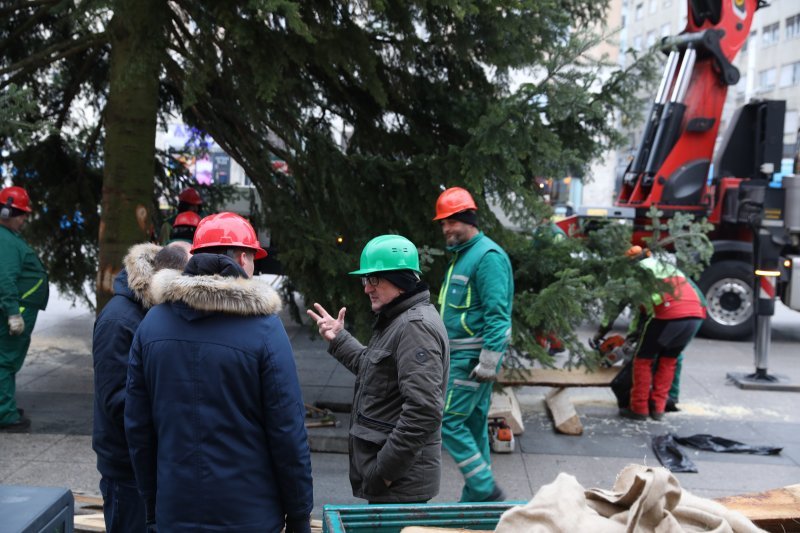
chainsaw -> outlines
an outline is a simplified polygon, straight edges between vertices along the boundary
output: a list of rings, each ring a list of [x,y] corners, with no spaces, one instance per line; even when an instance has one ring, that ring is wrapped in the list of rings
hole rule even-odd
[[[624,338],[620,335],[613,335],[609,337],[591,345],[599,353],[602,358],[601,365],[605,367],[610,367],[620,363],[624,364],[632,359],[636,350],[633,342]]]
[[[490,442],[490,447],[493,452],[498,453],[511,453],[514,451],[515,441],[513,433],[510,427],[502,417],[489,419],[488,427]]]

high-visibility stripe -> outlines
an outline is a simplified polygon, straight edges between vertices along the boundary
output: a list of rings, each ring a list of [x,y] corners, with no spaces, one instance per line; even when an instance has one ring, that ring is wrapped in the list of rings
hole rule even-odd
[[[462,313],[461,316],[461,324],[463,328],[467,333],[471,335],[475,335],[475,334],[466,324],[466,313]]]
[[[459,385],[466,386],[472,388],[476,388],[476,389],[480,387],[480,385],[478,382],[456,379],[454,379],[453,382],[454,385]]]
[[[476,475],[480,472],[487,468],[487,463],[483,463],[477,467],[473,470],[469,472],[464,474],[464,479],[468,479]]]
[[[450,342],[450,346],[459,346],[463,344],[475,344],[477,343],[482,345],[483,341],[483,337],[467,337],[469,338],[451,339]]]
[[[25,293],[22,295],[21,299],[25,299],[26,298],[32,294],[42,285],[43,281],[41,278],[34,286]]]
[[[469,280],[469,277],[462,275],[453,275],[452,278],[453,279],[464,282],[464,284],[468,284]]]
[[[480,453],[476,453],[476,454],[456,464],[458,468],[462,468],[466,466],[476,460],[481,459],[481,455]]]
[[[774,299],[775,295],[775,278],[771,277],[760,277],[760,282],[759,299]]]
[[[450,281],[456,260],[458,256],[458,253],[456,253],[447,273],[444,285],[441,287],[439,295],[438,302],[440,306],[440,315],[443,316],[444,314],[445,303],[447,291],[449,290]]]

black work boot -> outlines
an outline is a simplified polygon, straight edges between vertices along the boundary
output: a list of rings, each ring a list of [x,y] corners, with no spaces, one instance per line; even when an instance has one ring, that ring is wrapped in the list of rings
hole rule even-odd
[[[22,416],[16,421],[12,423],[8,424],[0,425],[0,431],[8,433],[26,432],[30,428],[31,422],[29,418]]]
[[[487,502],[498,502],[506,500],[506,495],[502,489],[496,484],[495,484],[494,488],[491,494],[487,498],[482,501]]]
[[[619,415],[626,418],[639,421],[643,421],[647,419],[647,415],[643,414],[637,413],[628,408],[620,408],[619,411]]]

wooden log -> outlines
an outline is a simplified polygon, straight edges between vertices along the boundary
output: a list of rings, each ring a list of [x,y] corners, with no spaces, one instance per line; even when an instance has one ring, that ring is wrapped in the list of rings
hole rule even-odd
[[[92,513],[94,514],[78,515],[74,515],[74,532],[104,532],[106,531],[103,513]]]
[[[581,435],[583,430],[582,425],[575,409],[569,398],[567,389],[563,388],[555,388],[546,395],[545,400],[547,406],[551,414],[556,431],[562,433],[569,435]]]
[[[499,374],[497,382],[506,386],[540,386],[563,387],[599,387],[610,386],[611,382],[621,369],[621,367],[611,367],[607,368],[600,368],[590,373],[585,368],[567,370],[563,369],[548,369],[540,368],[504,370]]]
[[[524,425],[520,407],[518,401],[512,388],[508,387],[504,387],[501,392],[493,392],[490,407],[488,414],[488,419],[503,417],[515,436],[521,435],[524,431]]]
[[[797,531],[800,527],[800,483],[759,493],[749,493],[715,499],[728,508],[739,512],[751,520],[759,527],[768,531],[782,532],[787,531]]]

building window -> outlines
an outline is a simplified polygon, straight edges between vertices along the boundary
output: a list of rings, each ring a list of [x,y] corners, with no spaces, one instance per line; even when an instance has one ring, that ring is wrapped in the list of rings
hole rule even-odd
[[[784,128],[784,135],[793,135],[797,133],[798,129],[798,112],[795,110],[787,110],[785,115]]]
[[[655,45],[656,39],[656,35],[655,31],[651,31],[647,33],[646,42],[646,46],[649,48]]]
[[[779,40],[779,23],[775,23],[764,27],[762,31],[762,45],[767,46],[777,43]]]
[[[764,91],[768,91],[774,89],[776,80],[776,68],[770,68],[769,69],[763,70],[758,73],[758,90],[763,92]]]
[[[736,86],[736,90],[737,94],[744,94],[746,90],[747,84],[747,78],[746,74],[742,74]]]
[[[790,17],[786,19],[786,38],[787,40],[795,38],[800,36],[800,14]]]
[[[649,13],[652,14],[656,13],[658,9],[658,0],[650,0],[649,7]]]
[[[663,0],[663,6],[664,8],[668,8],[671,7],[672,3],[672,0]]]
[[[644,12],[644,7],[642,3],[636,5],[635,10],[635,20],[640,20],[643,18]]]
[[[789,87],[795,85],[800,84],[800,61],[783,66],[781,69],[780,78],[780,87]]]
[[[638,35],[634,37],[633,44],[633,49],[636,51],[641,51],[642,49],[642,35]]]
[[[667,37],[671,35],[671,24],[669,23],[665,23],[665,24],[661,26],[661,31],[660,33],[661,37]]]

